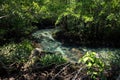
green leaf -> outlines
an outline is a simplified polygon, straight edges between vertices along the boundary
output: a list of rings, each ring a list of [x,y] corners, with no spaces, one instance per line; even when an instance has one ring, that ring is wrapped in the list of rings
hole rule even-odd
[[[93,64],[89,62],[87,65],[89,67],[93,66],[91,65]]]

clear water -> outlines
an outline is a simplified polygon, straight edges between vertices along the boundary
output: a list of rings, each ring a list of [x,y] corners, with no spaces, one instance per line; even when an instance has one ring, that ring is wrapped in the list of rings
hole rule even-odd
[[[76,62],[74,63],[78,62],[79,58],[80,58],[80,54],[83,54],[87,52],[88,51],[93,51],[97,53],[101,54],[102,57],[107,58],[109,54],[106,54],[111,52],[114,53],[120,52],[120,49],[106,48],[91,48],[76,46],[68,46],[70,45],[65,46],[63,43],[59,42],[53,38],[52,34],[53,34],[57,31],[59,30],[57,29],[43,29],[45,30],[40,30],[35,32],[35,33],[32,34],[33,38],[36,40],[42,45],[43,49],[44,50],[48,52],[57,53],[61,54],[71,62]]]

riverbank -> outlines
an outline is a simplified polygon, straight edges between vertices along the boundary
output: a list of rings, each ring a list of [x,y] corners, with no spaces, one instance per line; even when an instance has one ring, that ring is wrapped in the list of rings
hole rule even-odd
[[[28,42],[25,41],[25,42],[17,44],[15,44],[7,46],[6,44],[3,49],[2,47],[0,51],[2,52],[0,59],[0,61],[3,61],[0,64],[1,65],[0,70],[3,73],[0,73],[1,77],[2,80],[7,79],[5,80],[13,79],[13,80],[17,79],[18,80],[25,79],[32,80],[30,79],[37,80],[35,79],[46,80],[50,80],[55,79],[59,80],[74,79],[76,75],[77,75],[76,79],[89,80],[91,80],[92,79],[90,75],[87,74],[87,68],[82,68],[82,64],[78,64],[79,60],[88,52],[94,52],[100,56],[102,57],[103,62],[105,62],[106,67],[103,72],[104,76],[107,80],[111,80],[109,79],[115,80],[119,74],[119,53],[119,49],[109,48],[92,48],[74,45],[70,45],[62,42],[57,41],[53,36],[54,32],[54,29],[42,29],[44,30],[39,30],[33,33],[32,36],[32,41]],[[48,55],[46,54],[51,54],[45,57],[42,57],[43,62],[42,63],[45,63],[44,67],[42,66],[40,61],[42,59],[39,57],[35,58],[36,61],[35,62],[32,67],[30,66],[26,67],[28,68],[23,69],[25,63],[26,65],[29,61],[29,58],[31,54],[31,51],[35,49],[35,48],[39,48],[43,50],[43,54]],[[97,80],[102,79],[102,77],[100,75],[96,77]],[[110,58],[110,55],[114,55],[112,54],[116,55],[116,58]],[[67,62],[60,63],[60,61],[63,61],[62,58],[66,60]],[[80,72],[82,73],[78,74],[80,71],[78,70],[83,70]],[[6,56],[5,57],[5,52],[8,55]],[[96,59],[94,55],[93,61],[95,59]],[[33,42],[35,41],[35,43],[33,46]],[[35,56],[40,56],[39,54]],[[61,55],[62,57],[60,58],[59,56]],[[52,55],[56,55],[57,56],[52,56]],[[100,68],[96,69],[99,70],[99,69]],[[92,56],[87,56],[90,57]],[[34,58],[33,56],[32,58]],[[109,65],[109,69],[108,67]],[[56,33],[56,30],[55,31]],[[110,62],[111,61],[113,62]],[[54,63],[56,64],[53,64]],[[98,72],[99,74],[99,71]]]

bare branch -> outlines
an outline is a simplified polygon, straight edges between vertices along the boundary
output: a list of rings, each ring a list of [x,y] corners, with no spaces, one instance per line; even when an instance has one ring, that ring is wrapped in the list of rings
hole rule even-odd
[[[65,78],[67,78],[76,73],[78,71],[75,71],[65,76]]]
[[[86,67],[84,66],[82,67],[78,70],[76,74],[73,78],[72,80],[76,80],[82,69]]]
[[[70,63],[68,64],[64,67],[53,77],[52,78],[51,80],[53,80],[63,71],[70,65]]]
[[[1,16],[0,19],[7,17],[9,16],[7,15],[3,16]]]

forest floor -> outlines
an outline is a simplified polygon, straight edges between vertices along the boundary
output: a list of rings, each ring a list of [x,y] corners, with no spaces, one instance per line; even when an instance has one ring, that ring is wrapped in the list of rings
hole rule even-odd
[[[17,64],[16,63],[9,65],[9,68],[7,69],[3,68],[0,73],[2,77],[0,77],[0,80],[94,80],[90,78],[90,75],[87,75],[87,70],[84,65],[76,64],[66,63],[58,65],[53,64],[47,67],[42,67],[34,65],[34,66],[24,69],[26,68],[23,68],[24,66],[24,64]],[[113,70],[109,71],[104,71],[104,77],[106,77],[106,80],[116,80],[115,77],[116,79],[115,75],[116,76],[118,77],[119,73],[117,73],[117,69],[118,70],[120,69],[116,67],[113,67]],[[105,79],[98,76],[95,80],[103,80]]]

